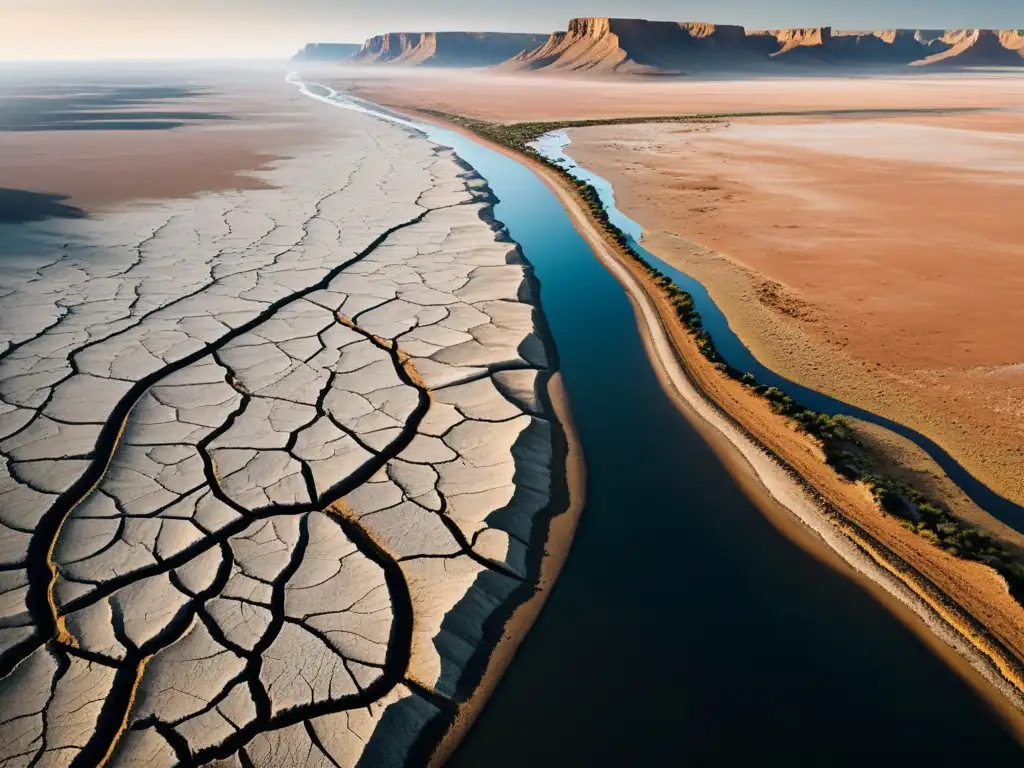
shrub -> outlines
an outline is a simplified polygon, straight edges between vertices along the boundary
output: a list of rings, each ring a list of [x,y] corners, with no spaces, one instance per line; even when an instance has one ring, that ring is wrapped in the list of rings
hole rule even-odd
[[[938,536],[932,531],[928,529],[924,529],[919,531],[919,535],[924,539],[930,543],[938,545],[940,541]]]

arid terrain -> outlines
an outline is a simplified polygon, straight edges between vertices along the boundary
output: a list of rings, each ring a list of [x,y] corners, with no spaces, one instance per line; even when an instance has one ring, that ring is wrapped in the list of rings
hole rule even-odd
[[[1019,112],[1024,78],[981,73],[897,78],[665,81],[574,77],[500,76],[489,90],[481,74],[457,91],[418,73],[376,80],[357,78],[353,87],[371,98],[402,106],[427,106],[497,121],[580,119],[696,113],[798,112],[811,114],[726,120],[714,125],[690,126],[647,124],[573,128],[570,155],[613,182],[621,208],[644,227],[646,245],[704,282],[742,336],[764,362],[785,375],[905,423],[935,439],[992,488],[1018,502],[1024,500],[1024,403],[1024,352],[1019,335],[1007,331],[1023,321],[1024,283],[1015,268],[1021,252],[1015,202],[1024,180],[1024,113]],[[854,114],[812,114],[820,110],[845,110]]]
[[[323,139],[326,125],[311,125],[293,88],[270,71],[262,84],[243,72],[224,71],[217,82],[208,72],[182,65],[167,83],[167,73],[132,72],[101,70],[91,78],[67,78],[59,71],[41,67],[8,78],[0,87],[0,155],[0,188],[45,194],[59,194],[65,204],[88,213],[109,210],[129,201],[183,198],[205,192],[266,187],[267,182],[257,172],[304,145]],[[275,98],[267,99],[267,88],[277,91]]]
[[[811,386],[904,423],[934,438],[992,488],[1021,503],[1024,497],[1024,339],[1009,329],[1024,327],[1024,277],[1018,267],[1023,252],[1016,214],[1024,187],[1024,112],[1002,112],[952,116],[749,119],[695,129],[653,125],[573,130],[570,154],[614,183],[623,209],[644,226],[647,245],[706,283],[738,331],[769,366]]]
[[[344,83],[346,88],[380,103],[437,110],[501,122],[514,122],[643,117],[700,113],[770,112],[820,110],[898,110],[1019,108],[1024,87],[1018,78],[981,72],[886,74],[875,78],[834,76],[786,77],[768,75],[750,78],[726,75],[716,78],[639,78],[593,75],[511,74],[494,70],[392,70],[348,67],[334,69],[335,79]]]
[[[172,74],[140,83],[102,74],[27,84],[9,97],[5,141],[36,159],[2,163],[7,219],[0,223],[0,454],[0,761],[6,765],[61,764],[140,766],[222,763],[272,766],[424,763],[478,686],[505,624],[547,578],[545,552],[563,556],[567,541],[547,547],[548,523],[562,483],[556,457],[565,446],[549,400],[550,354],[542,315],[531,297],[531,268],[494,226],[487,187],[451,154],[396,125],[316,102],[279,76],[246,79],[227,71],[198,82]]]
[[[955,743],[1015,756],[1024,740],[1024,536],[976,504],[916,446],[878,427],[780,407],[783,395],[722,364],[684,292],[638,257],[590,188],[513,139],[531,121],[630,119],[569,129],[569,155],[613,183],[620,208],[643,226],[645,246],[704,283],[745,343],[779,374],[919,430],[995,491],[1024,504],[1024,282],[1018,221],[1024,169],[1024,40],[1020,30],[752,31],[736,26],[584,17],[553,33],[404,32],[376,35],[363,43],[308,44],[295,58],[318,76],[237,66],[15,67],[0,90],[0,765],[432,767],[453,758],[558,579],[587,493],[598,516],[560,633],[539,633],[550,664],[563,668],[566,648],[580,642],[579,669],[612,669],[634,642],[647,643],[661,673],[559,689],[552,666],[533,667],[530,700],[566,701],[573,712],[547,718],[572,739],[578,703],[624,719],[623,700],[648,701],[639,718],[678,718],[676,695],[773,690],[791,733],[805,729],[806,685],[821,685],[827,717],[868,732],[891,710],[835,700],[859,686],[885,705],[894,694],[974,713]],[[679,619],[717,639],[702,652],[683,651]],[[704,683],[673,677],[689,657],[705,661]],[[353,94],[430,122],[418,126],[349,98]],[[886,477],[844,472],[843,461],[866,457]],[[735,732],[728,706],[705,722]],[[943,669],[925,646],[961,677],[947,689]],[[578,440],[568,397],[580,397]],[[506,715],[503,726],[518,739],[527,731]],[[885,498],[884,479],[905,483]]]

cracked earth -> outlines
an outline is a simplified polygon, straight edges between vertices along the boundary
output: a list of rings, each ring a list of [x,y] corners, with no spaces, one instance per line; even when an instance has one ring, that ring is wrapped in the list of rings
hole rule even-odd
[[[263,174],[276,188],[213,194],[81,220],[7,229],[8,257],[0,287],[0,766],[332,766],[404,764],[429,725],[456,716],[470,659],[489,641],[484,625],[532,575],[534,530],[550,503],[553,425],[543,406],[549,359],[527,264],[490,222],[488,190],[451,155],[394,126],[339,109],[346,130],[331,146],[311,149]]]

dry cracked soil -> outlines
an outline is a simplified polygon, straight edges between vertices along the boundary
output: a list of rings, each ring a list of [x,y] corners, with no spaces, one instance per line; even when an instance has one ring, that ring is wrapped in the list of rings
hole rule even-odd
[[[409,760],[429,728],[456,716],[473,657],[491,641],[485,626],[533,576],[535,529],[552,499],[553,425],[543,395],[550,360],[528,265],[489,217],[489,192],[450,155],[402,129],[352,112],[331,112],[342,128],[329,144],[311,145],[259,172],[262,188],[202,193],[190,199],[126,206],[96,216],[0,226],[7,251],[0,290],[0,766],[90,765],[389,766]]]

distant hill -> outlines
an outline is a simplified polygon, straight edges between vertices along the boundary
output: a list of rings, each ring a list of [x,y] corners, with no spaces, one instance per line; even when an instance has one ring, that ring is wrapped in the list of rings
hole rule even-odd
[[[545,39],[547,35],[520,33],[467,32],[425,32],[421,33],[390,33],[373,37],[366,41],[352,59],[353,63],[448,67],[489,67],[504,61],[524,50],[536,47]]]
[[[840,31],[827,27],[747,31],[740,27],[701,23],[667,22],[600,17],[573,18],[564,32],[558,31],[532,50],[524,50],[500,65],[502,69],[526,71],[564,71],[636,74],[673,74],[714,71],[761,69],[787,65],[810,67],[836,66],[862,68],[916,66],[1024,66],[1024,30],[908,30]]]
[[[947,49],[913,63],[917,66],[1024,66],[1024,30],[958,30],[944,34],[943,41],[951,46]]]
[[[827,27],[810,30],[778,30],[749,34],[774,37],[778,48],[768,54],[771,58],[787,63],[827,63],[851,66],[894,65],[928,66],[938,64],[961,67],[982,66],[1023,66],[1024,58],[1021,50],[1023,38],[1018,30],[934,30],[834,31]]]
[[[571,19],[567,32],[556,32],[537,48],[523,52],[504,64],[503,68],[527,70],[545,69],[579,71],[641,73],[680,72],[695,67],[704,68],[753,64],[756,58],[745,46],[745,33],[742,27],[697,23],[682,23],[596,17]]]
[[[349,59],[361,49],[361,45],[354,43],[309,43],[292,58],[293,61],[344,61]]]

